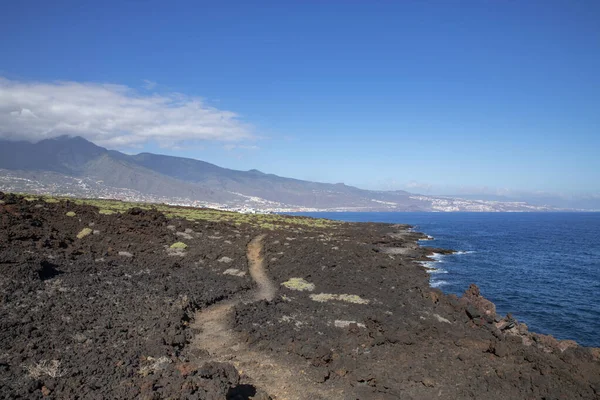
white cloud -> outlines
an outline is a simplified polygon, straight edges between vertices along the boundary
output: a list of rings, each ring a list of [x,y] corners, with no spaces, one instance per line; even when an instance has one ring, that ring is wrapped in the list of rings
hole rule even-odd
[[[241,121],[235,113],[222,110],[206,105],[202,99],[177,93],[144,95],[124,85],[69,82],[54,82],[50,83],[13,81],[0,77],[0,137],[37,141],[42,139],[64,135],[79,135],[101,145],[112,147],[130,147],[153,141],[165,146],[173,147],[189,141],[219,141],[233,143],[255,138],[250,127]]]

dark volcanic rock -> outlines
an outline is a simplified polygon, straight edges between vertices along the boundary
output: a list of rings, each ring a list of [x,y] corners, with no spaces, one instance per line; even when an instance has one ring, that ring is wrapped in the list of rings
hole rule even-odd
[[[196,332],[190,329],[197,311],[231,298],[243,298],[255,285],[248,274],[230,275],[226,270],[248,271],[246,248],[251,238],[263,232],[257,227],[170,219],[156,211],[135,209],[121,215],[100,215],[94,207],[26,201],[20,197],[0,193],[0,278],[0,398],[165,399],[270,399],[269,394],[284,393],[294,382],[267,381],[274,386],[260,387],[262,376],[252,376],[252,363],[235,368],[235,352],[225,363],[193,345]],[[288,227],[267,232],[261,254],[277,292],[272,301],[241,301],[231,311],[231,330],[243,339],[238,345],[275,364],[301,371],[308,390],[289,393],[289,398],[362,399],[481,399],[562,398],[597,399],[600,385],[600,351],[527,331],[527,327],[510,316],[498,317],[493,306],[473,284],[460,299],[428,287],[428,275],[415,260],[426,257],[430,250],[418,248],[415,241],[423,235],[406,231],[407,227],[382,224],[341,224],[333,228]],[[184,255],[174,255],[166,249],[180,238],[177,231],[191,235]],[[293,290],[281,284],[297,277],[312,285],[304,291]],[[97,232],[80,239],[75,238],[84,227]],[[406,249],[410,251],[373,251],[374,247]],[[268,374],[286,377],[275,366]],[[323,392],[320,397],[307,395],[309,389]],[[76,212],[77,218],[65,217],[67,210]],[[125,251],[134,257],[118,256]]]
[[[470,318],[477,318],[483,315],[485,316],[489,316],[492,321],[496,316],[496,308],[494,304],[490,301],[481,296],[479,288],[475,284],[471,284],[462,296],[461,301],[463,304],[467,304],[467,310],[471,309],[471,313],[475,313],[479,314],[475,317]]]
[[[187,257],[177,260],[181,268],[170,268],[174,261],[164,248],[177,240],[166,227],[167,219],[160,212],[135,209],[124,215],[101,215],[92,207],[69,205],[67,210],[76,210],[77,218],[64,217],[68,206],[64,203],[48,204],[40,208],[13,195],[3,195],[4,204],[0,204],[0,398],[76,398],[130,398],[147,396],[151,398],[185,398],[185,387],[198,394],[201,387],[205,394],[196,398],[223,398],[230,389],[238,384],[239,376],[232,365],[213,367],[199,382],[194,376],[174,378],[175,362],[192,335],[186,327],[195,310],[250,287],[248,279],[225,279],[220,272],[200,267],[199,263],[207,254],[223,252],[222,243],[208,241],[199,247],[189,248]],[[233,227],[219,225],[212,229],[230,233],[229,253],[244,260],[246,239],[234,236]],[[77,240],[75,235],[90,224],[100,233]],[[133,258],[118,256],[126,250],[137,255]],[[192,226],[192,222],[180,221],[183,227]]]

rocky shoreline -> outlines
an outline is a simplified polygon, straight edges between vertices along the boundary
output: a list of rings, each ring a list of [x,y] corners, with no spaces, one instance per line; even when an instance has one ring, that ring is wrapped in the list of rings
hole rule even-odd
[[[298,217],[264,220],[265,216],[241,221],[185,218],[135,207],[116,213],[69,201],[51,201],[0,193],[0,398],[173,399],[429,399],[433,398],[472,399],[598,399],[600,394],[600,350],[534,333],[510,316],[497,316],[495,308],[473,284],[460,298],[430,287],[427,271],[420,263],[432,254],[451,251],[419,246],[425,236],[402,225],[363,223],[330,223]]]

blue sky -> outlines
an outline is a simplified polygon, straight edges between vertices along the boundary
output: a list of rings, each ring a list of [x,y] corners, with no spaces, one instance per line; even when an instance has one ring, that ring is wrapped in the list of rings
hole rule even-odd
[[[235,169],[255,169],[296,178],[350,184],[372,189],[407,189],[428,193],[483,193],[554,192],[574,194],[600,193],[600,4],[596,1],[380,1],[164,2],[103,1],[7,2],[0,9],[0,136],[39,138],[81,129],[82,135],[110,147],[130,152],[149,151],[197,158]],[[121,120],[113,103],[129,111],[127,120]],[[103,112],[78,109],[87,100]]]

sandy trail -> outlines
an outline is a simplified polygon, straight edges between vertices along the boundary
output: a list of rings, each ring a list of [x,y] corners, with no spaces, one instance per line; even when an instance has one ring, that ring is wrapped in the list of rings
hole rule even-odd
[[[276,291],[275,285],[268,276],[264,267],[264,260],[262,254],[262,242],[266,235],[262,234],[254,238],[248,245],[247,255],[250,275],[257,285],[257,289],[255,293],[255,301],[264,300],[270,301],[274,298]]]
[[[336,390],[319,388],[317,384],[306,375],[307,364],[285,362],[270,354],[252,350],[240,339],[239,334],[231,328],[234,308],[241,300],[230,300],[221,302],[200,311],[196,314],[193,326],[201,332],[194,338],[192,346],[208,351],[211,361],[229,362],[236,366],[239,371],[249,377],[254,385],[268,393],[275,399],[286,399],[290,400],[343,398],[342,390]],[[266,235],[259,235],[249,243],[247,252],[250,274],[257,286],[252,296],[253,301],[272,300],[276,293],[276,287],[266,273],[262,253],[262,242]]]

